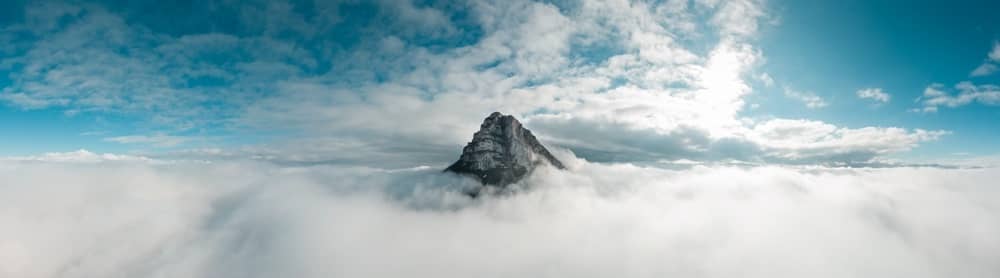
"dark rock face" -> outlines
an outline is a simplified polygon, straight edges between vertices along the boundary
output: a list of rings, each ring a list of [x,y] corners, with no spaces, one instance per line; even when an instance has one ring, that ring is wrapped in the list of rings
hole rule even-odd
[[[562,163],[552,156],[550,152],[543,146],[538,141],[529,130],[523,128],[520,122],[512,116],[494,112],[484,120],[479,131],[474,134],[473,140],[464,147],[460,159],[444,170],[461,174],[466,174],[477,177],[485,185],[505,186],[518,181],[529,173],[537,166],[542,163],[547,163],[559,169],[565,169]]]

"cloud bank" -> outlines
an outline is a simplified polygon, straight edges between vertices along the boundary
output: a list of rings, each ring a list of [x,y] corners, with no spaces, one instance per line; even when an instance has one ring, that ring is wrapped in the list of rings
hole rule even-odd
[[[517,194],[471,200],[456,192],[470,181],[426,167],[393,170],[342,166],[287,167],[255,162],[157,164],[109,160],[87,163],[18,160],[0,162],[0,274],[5,277],[640,277],[995,277],[1000,274],[1000,239],[999,189],[992,184],[1000,175],[995,169],[955,169],[915,168],[861,169],[768,166],[764,167],[694,167],[683,171],[618,164],[593,164],[560,152],[570,171],[539,169]]]

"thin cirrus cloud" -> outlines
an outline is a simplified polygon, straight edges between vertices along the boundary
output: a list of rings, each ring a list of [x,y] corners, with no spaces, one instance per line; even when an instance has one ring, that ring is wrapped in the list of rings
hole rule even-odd
[[[28,41],[12,44],[4,64],[24,65],[11,72],[13,82],[0,93],[3,102],[26,109],[63,109],[77,113],[110,113],[136,117],[151,133],[107,140],[123,143],[181,148],[192,142],[177,134],[190,130],[231,131],[276,134],[271,142],[226,152],[286,160],[349,161],[371,157],[394,158],[402,164],[446,163],[440,150],[458,149],[474,130],[477,121],[494,110],[516,115],[530,126],[537,125],[548,142],[592,155],[591,159],[628,157],[627,153],[646,153],[650,159],[671,158],[683,153],[706,160],[735,159],[779,163],[850,163],[844,159],[874,159],[902,150],[879,143],[847,142],[815,137],[801,149],[776,149],[771,137],[754,135],[760,123],[743,118],[747,96],[756,93],[748,76],[769,76],[758,68],[767,56],[755,45],[759,30],[774,20],[761,0],[637,2],[624,6],[605,1],[587,0],[577,4],[519,1],[469,1],[448,5],[424,5],[410,1],[378,1],[361,5],[346,3],[313,3],[316,13],[303,14],[297,1],[222,5],[199,18],[186,14],[189,23],[167,24],[99,4],[49,2],[28,4],[24,22],[2,29],[4,33],[24,32]],[[917,129],[870,127],[853,129],[900,139],[895,145],[913,147],[937,137],[920,135]],[[820,95],[787,89],[785,95],[802,101],[808,108],[821,108],[828,104]],[[577,141],[579,131],[613,128],[628,132],[607,134],[607,140]],[[834,155],[807,146],[826,145],[840,153],[862,153],[867,155]],[[662,142],[699,142],[695,145],[670,148]],[[317,151],[302,150],[302,142],[317,142]],[[625,134],[643,134],[641,141]],[[374,20],[361,20],[369,13]],[[202,29],[198,26],[228,26]]]
[[[125,144],[147,144],[159,147],[172,147],[195,140],[196,138],[180,136],[173,136],[161,134],[156,134],[152,135],[134,135],[111,137],[104,138],[103,140],[109,142],[115,142]]]
[[[972,71],[969,75],[974,77],[983,76],[987,76],[992,74],[997,71],[998,68],[995,64],[991,63],[983,63]]]
[[[1000,62],[1000,42],[994,42],[993,46],[991,50],[987,55],[987,57],[983,63],[979,66],[974,69],[969,75],[973,77],[978,77],[987,76],[995,73],[998,69],[997,63]]]
[[[988,57],[991,61],[1000,62],[1000,42],[994,42],[992,50],[988,53]]]
[[[821,108],[825,107],[829,104],[821,97],[812,92],[796,90],[788,87],[784,87],[784,95],[789,98],[802,102],[805,106],[811,109]]]

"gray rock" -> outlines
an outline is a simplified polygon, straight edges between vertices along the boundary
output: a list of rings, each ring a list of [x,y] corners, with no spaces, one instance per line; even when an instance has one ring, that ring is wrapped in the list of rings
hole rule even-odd
[[[479,131],[474,134],[472,141],[465,146],[459,160],[447,168],[446,171],[473,176],[479,179],[482,184],[503,187],[518,181],[530,173],[538,166],[546,163],[559,169],[565,169],[562,163],[555,158],[545,147],[541,145],[531,132],[523,127],[519,121],[512,116],[494,112],[485,119],[481,126]]]

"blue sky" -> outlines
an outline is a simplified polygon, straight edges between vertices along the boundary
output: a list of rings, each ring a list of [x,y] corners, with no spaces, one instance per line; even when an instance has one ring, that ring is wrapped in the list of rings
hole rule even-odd
[[[976,103],[953,109],[944,109],[936,113],[907,113],[929,84],[940,83],[950,87],[962,81],[970,81],[977,84],[998,84],[1000,75],[970,77],[971,72],[982,63],[1000,36],[1000,28],[993,13],[997,4],[990,1],[960,1],[952,2],[930,1],[848,1],[812,2],[792,1],[773,4],[780,13],[779,24],[763,32],[760,46],[768,57],[768,64],[763,67],[774,77],[803,90],[809,90],[832,101],[828,109],[782,109],[791,106],[779,99],[763,111],[777,115],[814,118],[850,126],[879,125],[907,126],[949,130],[954,133],[936,142],[930,142],[913,152],[930,156],[956,153],[997,154],[1000,150],[994,142],[1000,134],[994,123],[1000,116],[1000,108]],[[859,88],[881,88],[892,95],[892,102],[877,106],[854,96]],[[770,94],[782,94],[777,89]]]
[[[1000,133],[993,122],[1000,117],[1000,73],[988,70],[1000,66],[1000,28],[991,17],[995,2],[834,1],[819,3],[796,1],[636,1],[627,4],[585,0],[544,2],[434,1],[387,0],[383,1],[68,1],[7,2],[0,16],[0,155],[17,156],[78,150],[172,156],[246,156],[298,161],[377,163],[386,160],[406,160],[400,164],[438,164],[457,153],[481,119],[495,110],[516,115],[549,143],[596,161],[748,161],[764,163],[868,163],[900,160],[928,162],[1000,154]]]
[[[1000,146],[1000,19],[1000,1],[607,0],[0,0],[0,277],[984,277],[1000,277]],[[538,164],[513,185],[485,186],[479,178],[445,172],[494,110],[516,117],[566,169]]]

